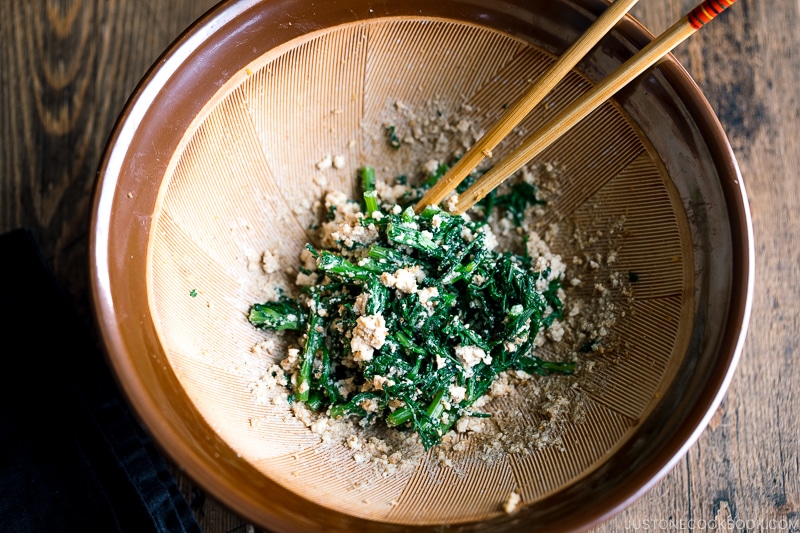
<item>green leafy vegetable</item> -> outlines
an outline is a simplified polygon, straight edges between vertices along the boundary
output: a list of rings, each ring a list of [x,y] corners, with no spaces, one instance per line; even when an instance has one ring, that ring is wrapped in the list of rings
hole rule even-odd
[[[375,170],[368,168],[360,169],[364,215],[360,224],[374,228],[378,238],[358,248],[308,249],[316,260],[317,284],[303,287],[298,299],[281,297],[278,301],[252,305],[248,317],[253,326],[265,329],[298,331],[300,349],[291,398],[336,418],[355,417],[382,419],[388,426],[416,431],[426,449],[439,444],[443,435],[462,416],[489,416],[474,412],[472,404],[487,391],[498,374],[511,368],[537,374],[572,373],[573,363],[544,361],[535,355],[535,336],[561,316],[563,307],[559,298],[560,279],[549,271],[534,271],[531,258],[489,249],[482,222],[455,216],[432,206],[418,215],[410,208],[381,213],[375,193]],[[495,203],[517,217],[535,200],[535,188],[515,187],[509,195],[495,198]]]
[[[386,128],[389,145],[396,150],[399,149],[401,144],[399,139],[396,134],[395,127],[391,125]]]
[[[300,330],[303,326],[305,322],[305,312],[299,303],[283,296],[279,301],[254,304],[249,311],[248,318],[251,324],[262,329],[277,330]]]
[[[360,170],[364,204],[364,213],[369,215],[379,210],[377,200],[377,191],[375,190],[376,180],[374,169],[371,167],[364,167]]]
[[[542,200],[538,199],[536,194],[537,190],[536,187],[524,181],[522,181],[510,187],[512,188],[508,193],[500,195],[491,194],[492,198],[487,201],[489,205],[487,210],[491,210],[492,207],[498,207],[504,209],[508,215],[512,218],[514,225],[518,227],[522,225],[525,215],[526,208],[532,205],[540,205],[546,203]]]

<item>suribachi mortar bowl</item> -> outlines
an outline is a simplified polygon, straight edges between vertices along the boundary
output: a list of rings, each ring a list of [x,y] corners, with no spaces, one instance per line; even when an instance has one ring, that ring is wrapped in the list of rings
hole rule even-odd
[[[253,268],[253,255],[269,249],[291,268],[316,218],[311,208],[330,188],[353,194],[357,167],[370,164],[391,176],[412,163],[384,141],[388,113],[399,108],[434,111],[454,120],[468,119],[475,131],[485,130],[511,101],[588,27],[607,4],[599,0],[347,1],[335,2],[232,0],[217,5],[180,36],[140,83],[116,125],[101,165],[94,201],[91,249],[92,284],[97,318],[111,365],[133,407],[162,449],[198,483],[227,506],[263,527],[275,531],[479,531],[564,531],[585,529],[621,510],[668,472],[702,432],[725,392],[741,352],[752,296],[753,270],[752,232],[744,188],[730,147],[716,117],[695,83],[671,55],[604,105],[538,159],[557,162],[565,172],[550,208],[573,219],[578,230],[593,231],[604,220],[624,218],[626,226],[615,269],[636,274],[631,310],[613,326],[624,346],[592,376],[584,420],[563,429],[562,446],[530,450],[487,463],[467,444],[454,469],[442,468],[431,451],[407,474],[377,478],[343,446],[325,446],[283,406],[254,400],[251,371],[271,358],[250,350],[264,337],[243,318],[248,307],[262,296],[263,280]],[[645,45],[653,37],[630,17],[625,18],[525,122],[519,132],[528,133]],[[512,490],[519,490],[522,504],[510,515],[501,505]],[[512,398],[502,409],[522,409]],[[338,165],[317,165],[336,155]]]

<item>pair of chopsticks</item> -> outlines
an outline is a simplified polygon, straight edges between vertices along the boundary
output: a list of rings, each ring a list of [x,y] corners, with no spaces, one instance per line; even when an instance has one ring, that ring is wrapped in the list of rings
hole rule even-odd
[[[677,46],[737,1],[735,0],[705,0],[618,68],[605,79],[538,130],[510,154],[491,168],[475,183],[460,194],[453,213],[464,213],[520,168],[539,154],[618,91],[657,62]],[[639,0],[615,0],[587,31],[558,59],[542,77],[506,111],[499,121],[470,148],[437,183],[433,185],[414,207],[418,213],[430,205],[439,205],[486,157],[491,158],[492,151],[524,118]]]

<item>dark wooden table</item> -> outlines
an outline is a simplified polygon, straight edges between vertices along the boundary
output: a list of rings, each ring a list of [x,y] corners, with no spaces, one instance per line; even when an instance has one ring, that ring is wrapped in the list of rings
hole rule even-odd
[[[795,0],[743,0],[676,51],[677,56],[704,91],[727,132],[740,165],[752,209],[756,241],[756,291],[746,350],[726,398],[705,432],[677,467],[629,509],[595,529],[599,532],[633,529],[707,531],[717,521],[720,530],[800,531],[800,491],[799,460],[800,364],[796,364],[800,341],[800,107],[800,4]],[[99,159],[115,120],[138,80],[166,47],[190,23],[214,4],[214,0],[7,0],[0,18],[0,232],[23,226],[33,228],[56,273],[85,312],[89,312],[87,253],[91,195]],[[248,523],[203,494],[176,469],[181,487],[193,502],[199,523],[207,532],[245,531]],[[642,0],[632,13],[656,34],[687,12],[697,0]]]

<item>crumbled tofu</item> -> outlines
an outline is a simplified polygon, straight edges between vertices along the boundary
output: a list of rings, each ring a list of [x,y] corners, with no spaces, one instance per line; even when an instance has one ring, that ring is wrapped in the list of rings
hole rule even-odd
[[[395,287],[402,292],[409,293],[417,292],[417,283],[415,274],[409,269],[403,268],[405,269],[400,269],[395,272]]]
[[[358,451],[362,449],[362,445],[360,440],[357,435],[352,434],[347,437],[346,443],[349,448],[353,450]]]
[[[280,265],[278,260],[278,256],[274,252],[266,251],[262,254],[261,266],[263,271],[267,274],[272,274],[280,270]]]
[[[326,156],[326,157],[319,161],[316,165],[317,169],[320,170],[325,170],[330,168],[333,164],[333,160],[331,156]]]
[[[604,285],[600,283],[596,283],[594,286],[594,290],[599,293],[603,296],[608,296],[608,295],[610,291]]]
[[[367,361],[371,360],[375,349],[379,349],[384,345],[388,332],[386,326],[384,317],[379,313],[372,315],[358,317],[350,342],[354,360],[357,361]]]
[[[520,494],[513,490],[509,495],[503,507],[506,514],[513,514],[517,510],[519,505],[521,502],[521,498]]]
[[[333,247],[337,241],[342,243],[347,247],[353,247],[356,243],[367,245],[375,241],[378,237],[378,230],[373,226],[362,227],[361,222],[363,215],[360,211],[360,205],[356,202],[351,201],[341,191],[332,191],[325,195],[324,205],[326,210],[333,214],[333,219],[323,223],[321,229],[321,243],[323,247]]]
[[[527,252],[530,257],[543,257],[551,254],[549,246],[547,244],[540,236],[537,232],[533,231],[528,233],[528,238],[526,244]]]
[[[378,411],[379,405],[378,401],[374,398],[368,398],[360,402],[360,407],[368,413],[372,413]]]
[[[300,253],[300,257],[301,263],[304,269],[311,271],[316,270],[316,260],[311,252],[307,248],[303,248]]]
[[[394,398],[390,400],[388,404],[391,409],[391,410],[395,410],[405,405],[405,402],[401,400]]]
[[[452,403],[457,404],[461,403],[465,399],[466,395],[466,388],[454,384],[449,386],[448,390]]]
[[[353,311],[359,315],[366,315],[366,306],[368,302],[369,297],[369,293],[365,291],[357,296],[353,305]]]
[[[410,190],[408,186],[400,184],[391,185],[385,181],[380,179],[376,181],[376,191],[380,199],[387,204],[397,204],[403,197]]]
[[[422,167],[424,172],[428,174],[428,175],[435,174],[440,164],[438,160],[430,159],[425,162]]]
[[[458,433],[464,433],[468,432],[479,433],[483,432],[483,421],[482,419],[470,416],[463,416],[457,420],[455,427]]]
[[[275,388],[284,387],[289,383],[286,375],[281,367],[277,365],[270,365],[262,376],[257,380],[249,385],[250,391],[254,394],[256,403],[262,405],[266,405],[273,402]]]
[[[439,292],[437,287],[429,287],[417,291],[417,295],[419,298],[421,304],[426,307],[429,311],[433,311],[436,302],[432,299],[439,297]]]
[[[513,388],[509,382],[506,373],[501,373],[495,380],[491,385],[489,389],[489,395],[492,397],[497,397],[504,396],[512,392]]]
[[[247,270],[250,272],[255,272],[262,268],[262,259],[263,255],[253,250],[249,250],[246,252]]]
[[[458,202],[458,194],[452,194],[446,198],[444,202],[446,210],[451,213],[455,213]]]
[[[564,336],[565,330],[561,322],[555,319],[547,331],[547,335],[552,341],[556,342],[560,342]]]
[[[306,274],[302,272],[298,272],[295,282],[296,286],[311,286],[317,283],[318,279],[318,274],[313,272],[309,274]]]
[[[383,376],[375,375],[372,382],[373,388],[376,390],[383,390],[384,386],[391,387],[395,385],[395,382],[392,380]]]
[[[384,272],[379,277],[381,284],[389,288],[395,287],[396,283],[396,276],[388,272]]]
[[[343,155],[338,155],[333,158],[332,163],[333,167],[337,169],[341,169],[345,167],[346,163],[346,159]]]
[[[368,245],[378,240],[379,236],[377,228],[373,225],[365,226],[361,225],[360,220],[356,219],[352,219],[339,224],[337,229],[330,234],[334,241],[342,242],[346,247],[351,248],[357,244],[364,245]]]
[[[485,247],[490,250],[494,250],[498,244],[498,240],[495,234],[491,229],[489,225],[484,225],[477,230],[485,235],[484,242]]]
[[[455,347],[454,351],[459,360],[461,361],[464,367],[466,375],[471,376],[473,367],[482,361],[486,364],[491,364],[492,359],[490,355],[485,352],[482,348],[470,345],[460,345]]]
[[[386,272],[381,274],[380,280],[383,285],[389,288],[395,288],[400,291],[408,294],[417,292],[418,289],[417,284],[418,278],[421,271],[420,267],[414,265],[414,267],[398,269],[394,274]]]
[[[275,342],[271,339],[266,339],[257,343],[251,347],[251,352],[259,357],[264,357],[270,355],[275,346]]]
[[[280,365],[283,370],[288,373],[293,371],[297,367],[299,359],[299,349],[295,348],[289,348],[287,351],[287,357],[281,361]]]
[[[341,207],[351,203],[348,197],[343,192],[336,190],[327,193],[324,200],[324,203],[326,210],[330,210],[332,208],[340,209]]]
[[[313,433],[321,435],[325,433],[329,428],[329,418],[321,417],[314,421],[309,427]]]

